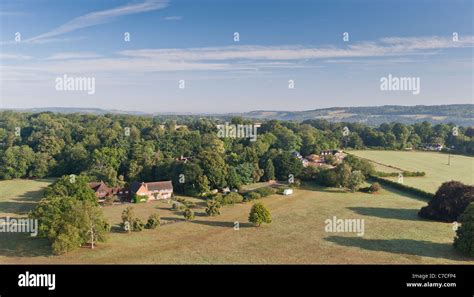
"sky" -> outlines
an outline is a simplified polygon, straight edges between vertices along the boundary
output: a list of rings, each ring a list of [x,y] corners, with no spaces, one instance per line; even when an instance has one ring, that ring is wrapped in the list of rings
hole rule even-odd
[[[75,107],[114,109],[128,111],[190,113],[221,113],[260,110],[307,110],[337,106],[426,105],[473,103],[473,51],[474,43],[473,20],[473,2],[454,0],[437,1],[336,0],[328,1],[282,0],[101,0],[1,0],[0,8],[0,108]],[[419,93],[409,89],[381,89],[381,79],[389,77],[419,81]],[[87,91],[77,86],[67,89],[61,83],[66,76],[69,80],[94,79]]]

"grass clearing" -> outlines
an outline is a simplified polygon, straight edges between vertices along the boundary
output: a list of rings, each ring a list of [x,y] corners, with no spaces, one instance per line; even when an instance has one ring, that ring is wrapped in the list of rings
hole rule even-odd
[[[279,263],[358,264],[474,264],[474,260],[463,257],[454,250],[452,243],[455,233],[451,224],[421,220],[416,213],[426,202],[396,191],[383,190],[380,194],[347,193],[331,188],[298,188],[292,196],[273,195],[260,200],[271,212],[273,223],[256,228],[246,221],[253,202],[222,207],[220,216],[208,217],[204,215],[204,204],[197,200],[196,219],[190,222],[182,222],[182,211],[171,211],[171,205],[164,201],[134,204],[136,215],[145,220],[150,213],[159,212],[163,222],[167,220],[179,222],[161,226],[156,229],[130,233],[112,232],[107,243],[98,245],[94,250],[83,248],[61,256],[52,256],[45,241],[12,234],[11,240],[0,240],[0,263],[17,264],[68,264],[77,263],[106,264],[131,263],[156,264],[258,263],[262,264]],[[360,237],[353,233],[328,233],[324,231],[325,221],[334,217],[345,219],[365,219],[365,235]],[[103,207],[105,214],[113,224],[119,224],[121,211],[128,205]],[[235,221],[240,222],[240,230],[234,230]]]
[[[430,192],[435,193],[439,186],[444,182],[453,180],[460,181],[466,184],[474,184],[474,157],[458,155],[451,155],[450,165],[448,165],[448,154],[433,152],[405,151],[387,151],[366,150],[362,151],[350,151],[350,153],[363,158],[409,171],[422,171],[426,172],[426,176],[422,177],[404,177],[403,182],[408,185],[417,188]],[[398,172],[390,167],[376,164],[376,169],[385,172]],[[393,181],[397,181],[399,177],[387,177]]]

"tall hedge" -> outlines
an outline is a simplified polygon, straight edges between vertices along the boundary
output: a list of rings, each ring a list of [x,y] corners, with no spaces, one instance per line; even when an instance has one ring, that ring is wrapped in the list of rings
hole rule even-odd
[[[370,179],[379,183],[383,185],[386,185],[394,188],[409,194],[412,194],[428,200],[432,199],[434,196],[432,193],[416,188],[400,183],[386,179],[375,176],[371,176]]]

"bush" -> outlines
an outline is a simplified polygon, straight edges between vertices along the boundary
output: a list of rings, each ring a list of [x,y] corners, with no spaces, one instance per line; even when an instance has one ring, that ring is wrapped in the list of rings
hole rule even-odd
[[[261,198],[261,195],[259,193],[255,192],[248,192],[245,197],[245,198],[247,201],[256,200]]]
[[[268,196],[276,193],[276,190],[270,187],[263,187],[255,190],[253,192],[260,194],[261,197],[266,197]]]
[[[192,209],[188,208],[186,208],[184,212],[184,218],[188,221],[193,220],[195,217],[194,211]]]
[[[234,192],[231,192],[224,196],[222,201],[221,204],[225,205],[229,204],[233,204],[240,203],[243,201],[243,196],[238,193]]]
[[[147,197],[146,196],[142,196],[138,195],[135,194],[132,199],[132,202],[135,203],[142,203],[147,201]]]
[[[214,200],[208,200],[207,203],[206,214],[209,216],[213,216],[220,215],[220,211],[221,205],[218,201]]]
[[[133,227],[132,225],[135,218],[134,212],[134,208],[130,206],[123,210],[121,217],[122,218],[122,222],[121,226],[123,230],[128,232],[132,231]]]
[[[252,207],[249,216],[248,221],[256,225],[258,227],[263,223],[270,223],[272,222],[270,213],[269,211],[263,204],[259,203],[255,203]]]
[[[154,229],[160,225],[160,219],[159,215],[155,213],[150,215],[145,226],[146,229]]]
[[[459,218],[461,225],[456,232],[457,234],[454,240],[454,247],[460,251],[467,256],[474,257],[474,203],[470,203],[470,204]]]
[[[135,218],[132,225],[133,231],[139,232],[143,230],[144,228],[144,224],[141,219],[137,218]]]
[[[474,202],[474,187],[455,181],[450,181],[442,184],[433,198],[429,201],[428,205],[422,208],[419,213],[421,217],[438,221],[447,222],[453,222],[458,220],[460,216],[465,210],[470,203]]]
[[[328,169],[321,171],[316,178],[316,183],[322,186],[331,187],[336,187],[338,183],[338,179],[337,174],[334,170]]]
[[[379,183],[378,182],[374,182],[374,184],[373,182],[369,188],[369,192],[372,193],[376,193],[380,191],[381,187]]]

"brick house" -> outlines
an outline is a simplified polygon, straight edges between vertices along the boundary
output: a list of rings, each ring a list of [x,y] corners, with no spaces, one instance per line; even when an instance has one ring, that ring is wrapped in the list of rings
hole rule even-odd
[[[158,182],[147,182],[149,183],[141,182],[133,182],[130,187],[130,195],[132,199],[136,195],[141,196],[148,201],[152,200],[167,199],[171,198],[173,191],[173,186],[171,181],[160,181]]]
[[[105,200],[105,198],[110,197],[116,194],[117,193],[117,189],[111,188],[106,185],[103,181],[99,181],[101,182],[92,182],[88,183],[89,187],[94,191],[96,197],[98,198],[99,202],[101,202]]]

